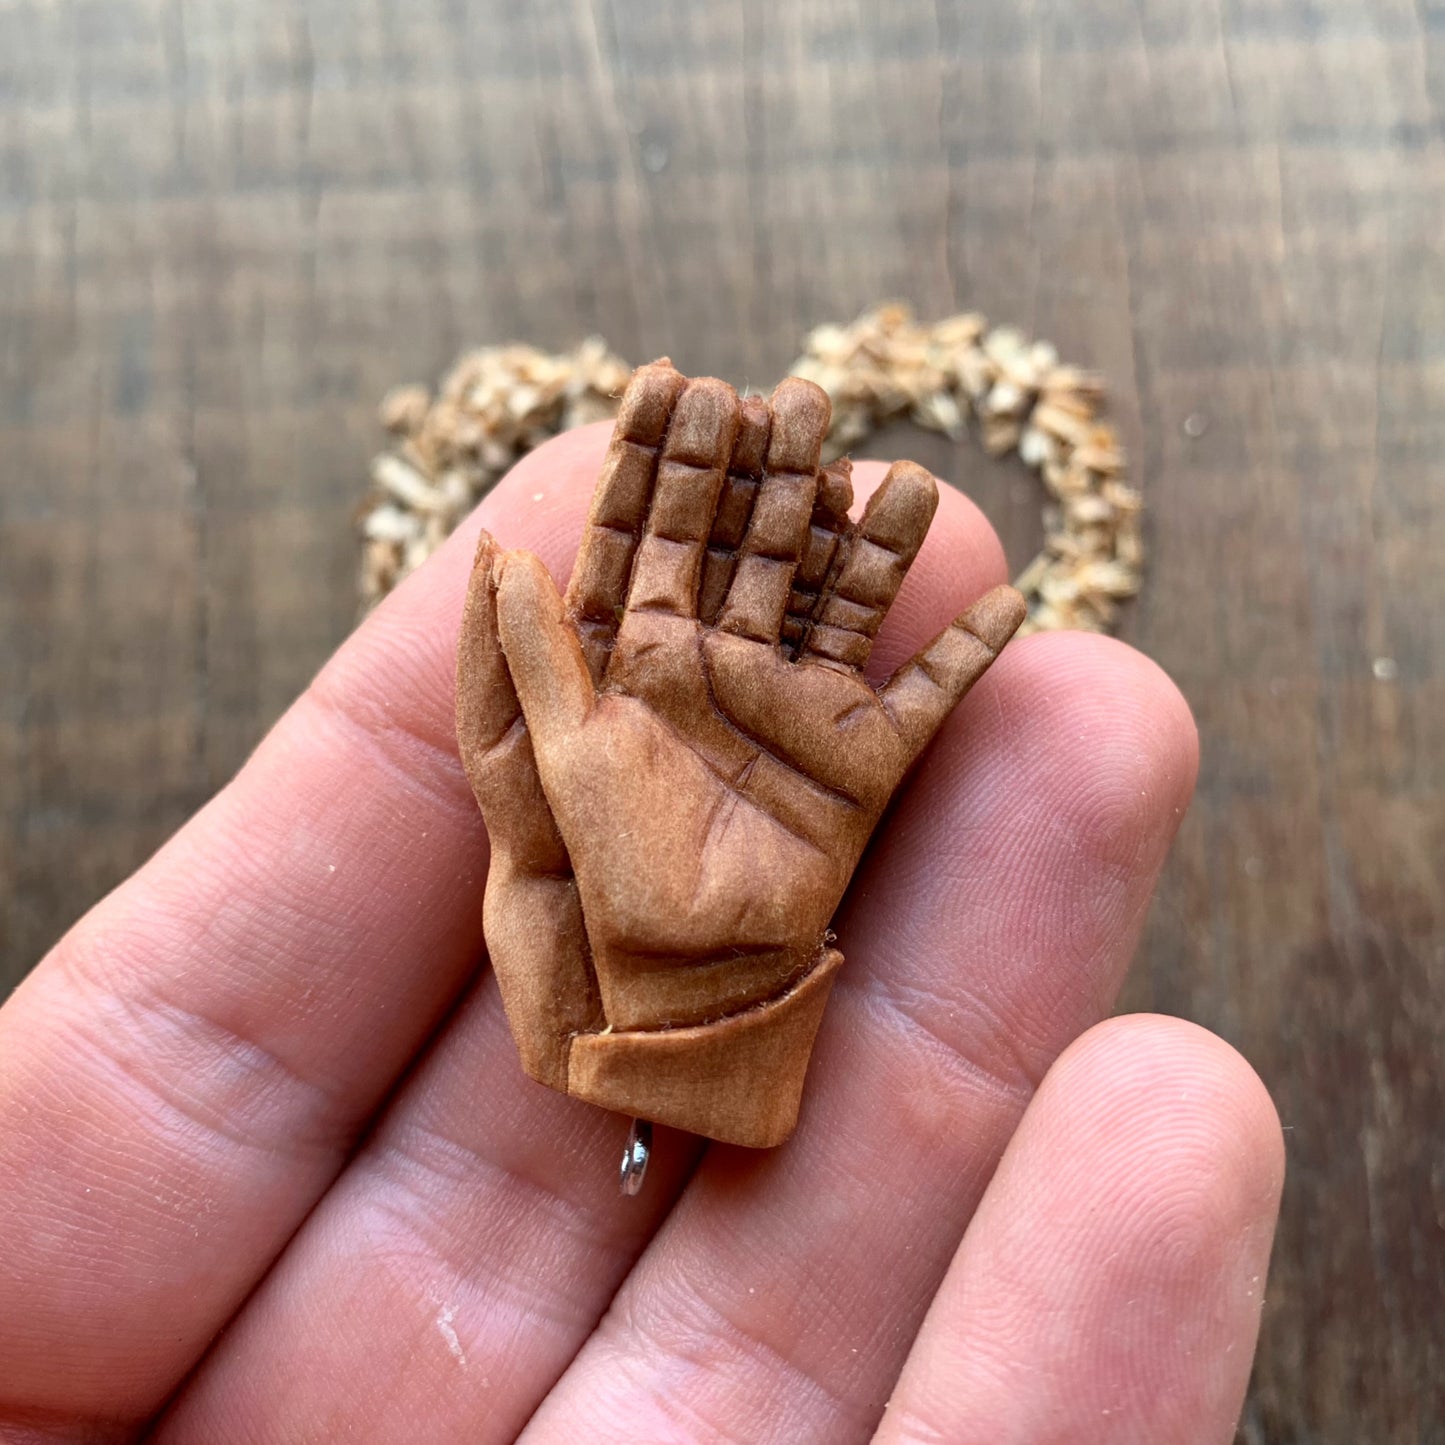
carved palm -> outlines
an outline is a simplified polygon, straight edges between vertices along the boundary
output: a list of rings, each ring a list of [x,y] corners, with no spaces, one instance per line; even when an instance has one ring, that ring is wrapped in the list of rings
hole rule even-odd
[[[665,362],[639,370],[625,398],[564,604],[537,558],[481,541],[459,664],[462,748],[494,842],[486,905],[488,938],[514,1026],[533,1014],[530,1072],[564,1088],[566,1040],[574,1032],[667,1028],[707,1023],[780,995],[822,958],[827,927],[879,815],[919,751],[1018,624],[1023,604],[1009,588],[990,593],[876,691],[862,675],[875,634],[923,540],[937,503],[936,483],[921,467],[898,463],[854,525],[846,464],[819,471],[830,406],[818,387],[786,380],[767,405],[712,379],[686,380]]]

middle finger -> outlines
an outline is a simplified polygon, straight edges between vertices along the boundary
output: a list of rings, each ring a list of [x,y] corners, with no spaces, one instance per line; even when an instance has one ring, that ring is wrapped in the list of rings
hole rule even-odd
[[[512,1439],[580,1346],[679,1191],[700,1147],[698,1140],[660,1131],[643,1197],[623,1200],[615,1184],[626,1121],[532,1084],[519,1069],[493,980],[489,979],[447,1028],[379,1125],[375,1136],[334,1187],[176,1404],[161,1438],[281,1441],[355,1433],[360,1438]],[[950,492],[879,646],[909,654],[1002,572],[999,544],[976,507]],[[490,499],[487,524],[504,544],[516,538],[514,507],[524,512],[543,472],[524,461]],[[568,438],[570,487],[585,488],[600,459],[605,438],[598,435],[588,451]],[[860,494],[881,478],[882,466],[859,466]],[[473,527],[448,547],[470,549]]]

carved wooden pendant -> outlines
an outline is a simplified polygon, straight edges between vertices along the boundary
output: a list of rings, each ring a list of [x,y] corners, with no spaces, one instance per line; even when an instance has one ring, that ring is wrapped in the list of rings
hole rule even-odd
[[[847,462],[819,467],[831,406],[817,385],[789,378],[764,402],[712,378],[686,379],[665,360],[638,369],[625,394],[564,602],[537,558],[481,535],[463,619],[457,679],[458,743],[493,845],[483,913],[487,943],[524,1069],[541,1083],[608,1108],[748,1147],[780,1144],[795,1126],[810,1052],[841,958],[827,929],[876,822],[914,759],[1023,620],[1023,599],[1008,586],[990,591],[877,690],[862,675],[875,635],[924,539],[938,500],[934,477],[909,461],[896,464],[855,523]]]

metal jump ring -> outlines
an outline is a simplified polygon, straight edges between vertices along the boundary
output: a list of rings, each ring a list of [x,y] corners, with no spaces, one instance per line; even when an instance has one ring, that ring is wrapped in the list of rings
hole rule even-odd
[[[645,1120],[633,1119],[629,1135],[622,1158],[620,1172],[620,1189],[624,1196],[636,1196],[642,1188],[650,1158],[652,1143],[652,1124]]]

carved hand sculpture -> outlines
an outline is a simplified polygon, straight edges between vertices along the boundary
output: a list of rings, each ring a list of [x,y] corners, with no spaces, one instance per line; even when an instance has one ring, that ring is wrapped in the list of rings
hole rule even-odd
[[[848,463],[818,466],[831,405],[816,385],[789,378],[764,403],[711,378],[687,380],[665,360],[639,369],[626,392],[564,603],[537,557],[480,539],[466,605],[458,662],[458,729],[462,755],[492,841],[483,924],[505,1007],[527,1073],[556,1089],[620,1111],[742,1145],[773,1146],[792,1132],[812,1044],[840,958],[827,928],[874,826],[910,765],[1023,619],[1023,599],[1007,586],[989,592],[876,691],[862,676],[874,637],[923,541],[938,500],[935,479],[914,463],[897,463],[854,524]]]

